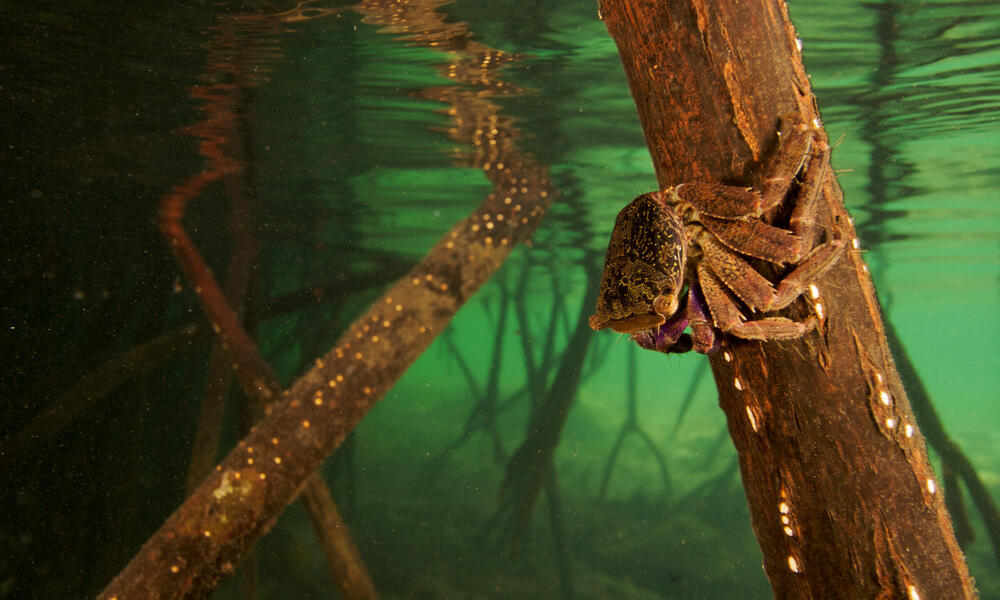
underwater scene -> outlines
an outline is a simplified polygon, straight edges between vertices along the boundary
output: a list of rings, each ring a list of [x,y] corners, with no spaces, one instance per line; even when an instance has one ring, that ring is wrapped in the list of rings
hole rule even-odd
[[[0,68],[2,314],[0,394],[0,599],[96,597],[262,416],[276,396],[322,368],[346,331],[365,344],[346,350],[380,365],[358,387],[371,409],[345,439],[317,440],[319,472],[240,561],[220,562],[222,579],[211,598],[515,598],[758,599],[773,598],[749,515],[737,457],[705,355],[645,352],[625,335],[587,325],[617,211],[658,184],[621,61],[594,1],[407,0],[136,3],[0,0],[4,29]],[[939,2],[793,0],[788,6],[831,147],[833,161],[910,395],[926,392],[949,439],[975,469],[976,486],[943,469],[937,448],[929,448],[980,598],[1000,600],[1000,349],[1000,3],[978,0]],[[489,252],[459,274],[419,271],[421,262],[462,242],[456,228],[472,216]],[[409,289],[411,279],[424,319],[404,324],[393,286]],[[332,566],[323,549],[352,543],[346,572]],[[398,327],[413,348],[387,347],[386,333]],[[330,374],[329,393],[309,400],[321,407],[345,378]],[[324,429],[305,420],[294,424],[301,437]],[[245,489],[228,478],[215,497]]]

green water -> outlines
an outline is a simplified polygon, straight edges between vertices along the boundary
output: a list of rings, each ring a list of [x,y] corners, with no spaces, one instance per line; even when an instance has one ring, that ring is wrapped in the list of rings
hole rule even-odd
[[[190,127],[210,116],[211,99],[195,90],[230,83],[239,89],[241,143],[228,150],[241,156],[259,207],[261,253],[249,306],[261,350],[286,385],[331,347],[342,330],[493,188],[467,158],[474,150],[442,135],[450,120],[421,90],[452,84],[436,67],[450,58],[378,27],[354,11],[311,11],[307,20],[239,17],[288,11],[292,5],[252,8],[197,2],[156,9],[136,3],[4,2],[4,51],[0,57],[2,347],[0,437],[12,437],[90,372],[142,342],[201,319],[197,302],[155,224],[159,198],[205,165]],[[522,441],[531,409],[525,364],[547,364],[550,382],[581,311],[586,267],[602,254],[618,208],[656,183],[617,55],[592,2],[459,1],[438,9],[488,47],[520,55],[501,75],[524,90],[491,98],[523,148],[549,167],[560,192],[528,247],[520,246],[358,428],[348,446],[329,460],[324,470],[383,598],[556,598],[562,593],[547,498],[543,494],[516,555],[490,524],[508,459]],[[894,323],[950,435],[973,462],[995,501],[1000,500],[1000,193],[1000,6],[992,2],[808,2],[790,6],[830,140],[840,140],[832,157],[888,318]],[[714,383],[697,355],[669,356],[635,351],[613,333],[593,337],[555,459],[564,551],[577,598],[769,598]],[[0,471],[0,598],[77,598],[98,593],[180,501],[205,383],[209,344],[198,340],[119,386],[88,403]],[[257,576],[261,598],[334,598],[323,559],[303,509],[295,503],[257,546]],[[231,254],[230,193],[217,182],[189,202],[185,222],[209,263],[221,277]],[[971,514],[978,536],[964,549],[983,598],[1000,598],[998,564],[975,511]],[[606,463],[623,422],[631,388],[639,425],[665,459],[669,482],[639,435],[628,435],[601,503],[598,499]],[[463,434],[478,402],[492,394],[500,407],[494,427]],[[240,416],[230,408],[223,443],[234,445]],[[229,580],[214,597],[240,598],[238,580]]]

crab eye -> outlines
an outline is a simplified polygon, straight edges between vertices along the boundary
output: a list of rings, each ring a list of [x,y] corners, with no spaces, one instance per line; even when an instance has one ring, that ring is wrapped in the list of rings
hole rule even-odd
[[[678,310],[678,299],[676,293],[671,293],[666,295],[662,294],[653,299],[653,309],[656,313],[665,317],[670,317]]]

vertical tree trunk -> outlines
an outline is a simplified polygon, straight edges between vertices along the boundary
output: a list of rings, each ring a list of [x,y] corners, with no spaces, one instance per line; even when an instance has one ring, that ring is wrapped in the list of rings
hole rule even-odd
[[[818,222],[828,236],[850,241],[848,251],[830,271],[816,281],[808,299],[794,303],[784,314],[799,320],[807,314],[807,300],[812,312],[826,317],[818,331],[794,341],[761,343],[729,339],[710,359],[732,439],[738,451],[754,529],[764,556],[764,568],[777,598],[848,599],[976,598],[976,593],[959,548],[907,398],[889,352],[875,294],[836,180],[831,174],[823,187]],[[796,112],[808,123],[819,116],[784,4],[776,0],[601,0],[601,14],[618,45],[661,188],[690,180],[757,185],[775,147],[778,118]]]

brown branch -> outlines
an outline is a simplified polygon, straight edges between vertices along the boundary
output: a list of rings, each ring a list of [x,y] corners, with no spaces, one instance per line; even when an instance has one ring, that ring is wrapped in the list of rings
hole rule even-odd
[[[211,338],[208,327],[193,323],[185,325],[138,345],[98,366],[78,380],[36,416],[24,427],[0,442],[0,453],[5,467],[16,468],[20,457],[27,455],[34,447],[65,431],[82,415],[99,401],[125,383],[150,371],[161,364],[166,359],[190,347],[203,343]]]
[[[78,418],[123,385],[162,365],[183,352],[198,348],[213,339],[213,333],[207,323],[191,322],[135,346],[100,365],[78,379],[69,389],[62,393],[24,427],[0,441],[0,456],[5,467],[16,468],[21,458],[34,447],[68,430]],[[407,271],[400,261],[389,255],[380,258],[375,268],[376,274],[362,274],[345,282],[341,277],[337,281],[282,296],[272,301],[263,317],[266,319],[320,303],[320,298],[332,300],[340,297],[326,293],[326,289],[347,287],[361,293],[369,288],[384,285],[384,276],[398,277]],[[39,390],[52,386],[42,385]],[[38,393],[28,395],[38,397]]]
[[[504,208],[503,195],[493,192],[475,212],[455,226],[406,277],[395,284],[347,330],[335,347],[287,391],[283,400],[268,409],[267,414],[145,545],[102,594],[101,598],[129,598],[151,588],[173,598],[201,597],[212,590],[221,577],[231,574],[233,567],[297,493],[300,486],[443,329],[457,310],[506,258],[514,241],[522,240],[532,231],[547,204],[540,194],[548,185],[544,169],[531,163],[511,164],[509,174],[525,179],[528,191],[517,204],[532,218],[523,223],[512,214],[501,233],[483,228],[483,215],[495,215]],[[505,244],[495,244],[493,236],[505,235]]]
[[[229,162],[241,167],[222,177],[229,202],[228,228],[231,237],[230,254],[223,290],[228,308],[243,324],[247,297],[256,286],[252,285],[252,274],[257,271],[260,250],[258,213],[259,209],[256,193],[256,158],[253,145],[251,89],[255,83],[247,74],[260,64],[246,64],[245,39],[237,32],[233,19],[220,19],[208,63],[210,69],[222,69],[222,73],[214,73],[220,81],[226,81],[225,74],[232,73],[237,85],[214,83],[209,86],[217,97],[226,99],[213,105],[233,116],[219,119],[232,124],[232,131],[210,129],[228,153]],[[225,346],[226,332],[220,332],[215,341],[210,355],[198,423],[191,450],[191,457],[186,480],[186,494],[190,493],[209,473],[218,455],[226,400],[232,384],[232,361]],[[221,52],[234,54],[229,61],[217,55]],[[262,20],[257,23],[266,27],[267,21]]]
[[[251,286],[250,275],[258,253],[253,187],[255,169],[250,132],[250,89],[256,84],[244,59],[245,45],[232,18],[224,16],[220,19],[214,47],[205,70],[219,76],[206,78],[214,83],[192,88],[192,96],[208,100],[202,109],[206,117],[190,130],[202,138],[200,149],[206,160],[206,170],[182,183],[161,199],[159,226],[175,253],[187,278],[192,282],[199,301],[216,334],[216,341],[209,370],[209,381],[188,479],[188,489],[192,491],[191,479],[201,480],[210,472],[205,463],[214,462],[221,422],[223,398],[228,387],[228,369],[218,357],[225,354],[248,399],[243,411],[245,430],[281,392],[277,376],[243,326],[241,313]],[[306,507],[315,526],[334,579],[351,576],[351,580],[341,582],[340,587],[350,599],[368,600],[378,597],[348,530],[342,524],[325,483],[318,473],[309,477],[303,493]],[[185,228],[183,220],[187,204],[201,194],[204,185],[221,178],[231,201],[230,222],[234,248],[224,293]],[[275,21],[265,18],[251,19],[264,32],[273,27]],[[250,597],[257,596],[255,587]]]
[[[189,495],[210,472],[218,456],[225,410],[225,401],[231,389],[232,373],[230,361],[217,340],[212,347],[207,364],[205,385],[202,395],[197,425],[193,439],[185,482],[185,496]]]
[[[488,97],[508,88],[495,76],[499,66],[513,58],[468,40],[468,31],[421,6],[441,4],[433,1],[427,3],[367,2],[357,6],[370,22],[385,23],[392,31],[443,50],[464,50],[465,56],[442,68],[478,88],[441,87],[423,91],[423,96],[448,103],[452,125],[447,134],[477,149],[477,153],[462,160],[479,167],[496,187],[476,211],[451,229],[418,265],[392,287],[342,335],[336,346],[290,388],[241,442],[147,542],[129,564],[101,594],[104,599],[157,595],[174,598],[202,597],[212,591],[284,509],[308,478],[449,322],[454,314],[500,265],[516,243],[529,238],[553,196],[546,169],[516,147],[517,132],[509,118],[503,118]],[[209,179],[193,178],[168,205],[162,224],[184,264],[193,264],[195,257],[179,223],[185,193],[191,198]],[[196,280],[203,306],[221,331],[234,319],[219,308],[224,299],[205,277]],[[268,387],[260,368],[244,375],[244,387]],[[240,351],[249,349],[237,333],[227,334],[227,345]]]
[[[764,568],[777,598],[975,598],[976,593],[954,535],[912,411],[889,352],[875,294],[860,252],[854,249],[817,282],[809,307],[803,300],[782,312],[795,319],[822,312],[825,317],[821,330],[794,341],[761,343],[728,339],[710,359],[732,439],[737,448],[753,524],[764,558]],[[622,58],[661,187],[695,180],[761,186],[760,178],[774,149],[779,116],[791,113],[818,124],[818,114],[784,3],[779,0],[678,0],[670,2],[601,1],[600,9]],[[836,181],[831,176],[823,187],[818,220],[824,236],[857,242]]]
[[[308,493],[304,493],[302,499],[317,535],[321,537],[320,543],[335,585],[344,600],[377,599],[378,597],[374,584],[354,543],[328,488],[320,477],[314,475],[308,479],[307,487],[314,488]]]

